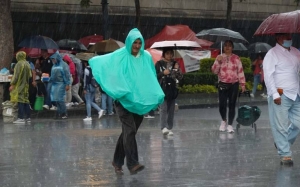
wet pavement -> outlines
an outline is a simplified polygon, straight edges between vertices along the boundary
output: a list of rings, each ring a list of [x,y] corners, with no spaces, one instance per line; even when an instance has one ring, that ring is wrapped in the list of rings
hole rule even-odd
[[[57,186],[62,187],[92,186],[119,187],[153,187],[157,186],[198,187],[206,186],[211,187],[225,186],[230,187],[295,187],[300,186],[300,157],[298,141],[293,147],[294,167],[284,167],[280,165],[278,156],[274,147],[268,118],[267,105],[261,105],[262,115],[257,121],[257,133],[250,126],[242,126],[238,134],[221,133],[217,131],[220,121],[219,113],[217,108],[195,109],[182,109],[176,112],[173,137],[163,137],[159,127],[159,116],[155,115],[155,119],[144,119],[137,136],[140,163],[146,165],[146,169],[135,175],[131,175],[125,166],[123,177],[117,177],[111,164],[116,142],[121,130],[121,124],[116,116],[105,116],[99,120],[95,115],[92,123],[84,123],[82,120],[84,116],[73,116],[66,121],[38,118],[33,119],[30,125],[0,124],[0,186],[49,187]]]

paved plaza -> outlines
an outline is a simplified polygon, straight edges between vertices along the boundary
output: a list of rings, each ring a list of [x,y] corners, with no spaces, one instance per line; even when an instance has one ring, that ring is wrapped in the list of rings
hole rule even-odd
[[[154,187],[158,186],[171,187],[266,187],[300,187],[300,172],[299,141],[293,145],[294,167],[285,167],[280,165],[278,156],[273,144],[273,139],[269,125],[267,104],[261,105],[262,115],[256,122],[258,127],[256,134],[250,126],[242,126],[239,133],[230,134],[218,132],[220,120],[218,108],[182,109],[176,112],[174,132],[174,137],[163,137],[160,130],[158,114],[154,119],[144,119],[137,136],[140,163],[147,167],[137,175],[131,175],[124,165],[124,175],[120,177],[116,176],[111,163],[117,139],[121,131],[121,124],[116,115],[112,116],[105,116],[99,120],[95,115],[92,123],[84,123],[81,116],[72,116],[66,121],[40,118],[33,118],[30,125],[0,124],[0,186],[51,187],[103,186],[108,187]]]

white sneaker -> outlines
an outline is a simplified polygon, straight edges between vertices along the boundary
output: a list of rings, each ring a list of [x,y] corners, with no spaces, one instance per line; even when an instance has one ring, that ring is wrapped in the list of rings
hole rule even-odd
[[[31,121],[31,120],[32,119],[28,118],[24,120],[28,123],[32,122]]]
[[[170,129],[168,135],[171,136],[175,135],[174,134]]]
[[[25,124],[25,120],[23,119],[18,118],[17,120],[12,123],[19,124]]]
[[[262,97],[266,94],[263,93],[259,95],[263,96]]]
[[[57,110],[57,107],[55,106],[53,106],[49,109],[52,110]]]
[[[162,131],[163,135],[168,135],[169,134],[169,130],[167,128],[163,128]]]
[[[254,98],[254,94],[252,93],[251,92],[250,97]]]
[[[47,105],[43,105],[43,108],[47,109],[48,110],[49,110],[49,106]]]
[[[98,118],[101,118],[103,116],[104,110],[101,110],[98,112],[98,115],[99,113]]]
[[[86,121],[92,121],[92,118],[91,117],[87,117],[82,120]]]
[[[219,131],[224,132],[226,131],[226,124],[227,126],[226,121],[221,121],[221,124],[219,128]]]
[[[234,133],[234,129],[233,129],[232,125],[228,125],[227,128],[227,132],[230,133]]]
[[[156,117],[150,115],[146,115],[146,116],[143,117],[145,118],[152,119]]]

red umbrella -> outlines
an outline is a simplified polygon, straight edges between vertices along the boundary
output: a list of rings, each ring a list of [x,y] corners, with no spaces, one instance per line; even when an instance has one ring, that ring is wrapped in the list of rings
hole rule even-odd
[[[23,51],[28,55],[26,56],[28,56],[32,58],[39,58],[41,55],[41,49],[37,48],[26,48],[24,47],[22,48],[16,52]],[[55,53],[56,50],[54,49],[48,49],[48,53],[51,54]]]
[[[276,33],[300,33],[300,9],[295,11],[284,13],[274,14],[270,16],[261,23],[261,24],[254,34],[255,35],[272,35]]]
[[[24,51],[27,55],[28,56],[32,58],[37,58],[41,57],[41,49],[37,48],[28,48],[22,47],[24,48],[19,49],[16,53],[20,51]],[[59,50],[60,53],[67,53],[74,54],[77,52],[73,51],[63,50]],[[52,54],[56,52],[56,50],[54,49],[49,49],[47,50],[49,54]]]
[[[90,43],[93,43],[94,44],[103,40],[103,36],[94,34],[94,35],[87,36],[80,39],[79,40],[81,43],[87,47],[88,47]]]

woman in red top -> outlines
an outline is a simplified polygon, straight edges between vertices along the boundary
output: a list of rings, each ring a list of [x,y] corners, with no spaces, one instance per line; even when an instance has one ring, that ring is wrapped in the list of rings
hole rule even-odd
[[[224,43],[224,54],[218,55],[212,67],[212,72],[218,75],[219,82],[218,86],[219,98],[219,111],[222,118],[221,124],[219,130],[223,132],[227,130],[227,132],[232,133],[234,132],[232,125],[235,114],[235,107],[239,86],[241,86],[243,93],[245,90],[245,78],[243,68],[239,56],[232,53],[233,49],[233,42],[230,40],[226,40]],[[228,119],[227,116],[227,101],[228,99],[229,108]]]
[[[261,82],[262,70],[262,64],[263,62],[261,54],[258,54],[256,59],[252,64],[252,65],[254,68],[253,74],[254,78],[253,85],[252,93],[249,95],[252,97],[256,96],[255,95],[258,84]]]

